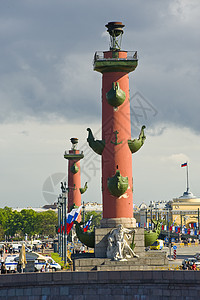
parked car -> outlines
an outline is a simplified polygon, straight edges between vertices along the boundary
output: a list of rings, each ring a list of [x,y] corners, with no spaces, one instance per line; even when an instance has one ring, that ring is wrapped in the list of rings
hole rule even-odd
[[[150,250],[162,250],[163,248],[163,243],[164,245],[163,240],[157,240],[150,246]]]
[[[9,271],[14,272],[17,268],[18,262],[14,259],[20,255],[17,254],[15,255],[7,255],[6,260],[5,258],[5,263],[6,269],[7,271],[11,270]]]
[[[200,261],[199,261],[194,257],[191,258],[188,258],[183,260],[182,262],[182,266],[185,265],[189,268],[191,268],[191,267],[193,264],[194,262],[199,269],[200,267]]]
[[[37,271],[41,271],[42,268],[47,266],[47,264],[49,265],[50,269],[54,270],[55,271],[59,271],[61,270],[61,266],[57,263],[50,257],[49,256],[45,256],[39,255],[35,260],[35,270]]]
[[[13,252],[16,253],[20,252],[21,248],[22,248],[22,244],[12,244]],[[26,246],[25,245],[25,250],[26,252],[30,252],[31,250]]]
[[[194,258],[197,258],[195,259],[200,260],[200,253],[196,253],[194,256]]]

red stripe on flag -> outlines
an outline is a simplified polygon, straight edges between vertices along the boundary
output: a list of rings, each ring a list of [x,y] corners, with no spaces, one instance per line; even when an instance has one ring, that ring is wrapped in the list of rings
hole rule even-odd
[[[183,167],[187,166],[187,163],[183,163],[185,164],[181,164],[181,167]]]

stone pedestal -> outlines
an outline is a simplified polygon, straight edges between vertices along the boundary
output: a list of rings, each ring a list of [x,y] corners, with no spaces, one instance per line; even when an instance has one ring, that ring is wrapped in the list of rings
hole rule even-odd
[[[136,226],[136,219],[134,218],[103,218],[101,221],[101,228],[112,228],[112,229],[117,227],[117,226],[121,224],[122,225],[124,226],[122,227],[129,228],[135,228]]]
[[[133,229],[135,228],[134,241],[135,246],[134,251],[139,257],[133,257],[126,260],[119,260],[115,261],[107,258],[108,237],[110,233],[114,228],[109,227],[105,228],[95,228],[95,245],[94,254],[92,258],[90,253],[86,253],[81,258],[81,254],[77,255],[73,255],[73,267],[74,271],[90,271],[95,270],[102,271],[139,270],[147,270],[164,269],[168,269],[168,261],[165,251],[145,251],[144,230],[143,228],[127,227],[123,226],[126,228]],[[131,244],[132,240],[131,238],[129,242]],[[118,224],[118,220],[115,222]],[[112,218],[108,221],[113,220]]]

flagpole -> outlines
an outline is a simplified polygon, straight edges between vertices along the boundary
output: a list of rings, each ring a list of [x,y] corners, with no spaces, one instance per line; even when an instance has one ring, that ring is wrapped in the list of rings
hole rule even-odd
[[[189,180],[188,176],[189,178],[188,173],[188,161],[187,164],[187,172],[186,170],[187,176],[187,194],[189,191]]]

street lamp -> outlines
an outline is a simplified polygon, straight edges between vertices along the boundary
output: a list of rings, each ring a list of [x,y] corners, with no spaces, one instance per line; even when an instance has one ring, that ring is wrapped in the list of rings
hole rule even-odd
[[[82,216],[83,226],[85,225],[85,205],[83,200],[82,212]]]
[[[151,225],[151,230],[152,228],[152,222],[153,216],[152,209],[153,205],[152,204],[152,200],[150,203],[150,211]]]
[[[66,186],[66,182],[61,182],[61,187],[63,203],[63,223],[64,227],[63,238],[63,250],[62,257],[64,258],[64,262],[66,265],[67,261],[67,222],[66,218],[67,216],[66,209],[67,211],[66,202],[66,194],[68,190],[68,188]]]
[[[64,242],[63,235],[63,219],[64,221],[63,214],[64,210],[63,206],[64,202],[63,204],[63,198],[61,194],[59,195],[60,211],[60,255],[63,259],[63,246]]]
[[[61,254],[61,210],[62,206],[61,202],[62,198],[60,194],[58,197],[57,207],[58,209],[58,252],[60,256]]]
[[[169,218],[169,207],[167,210],[167,217],[168,231],[168,240],[169,254],[169,258],[171,258],[171,240],[170,233]]]

